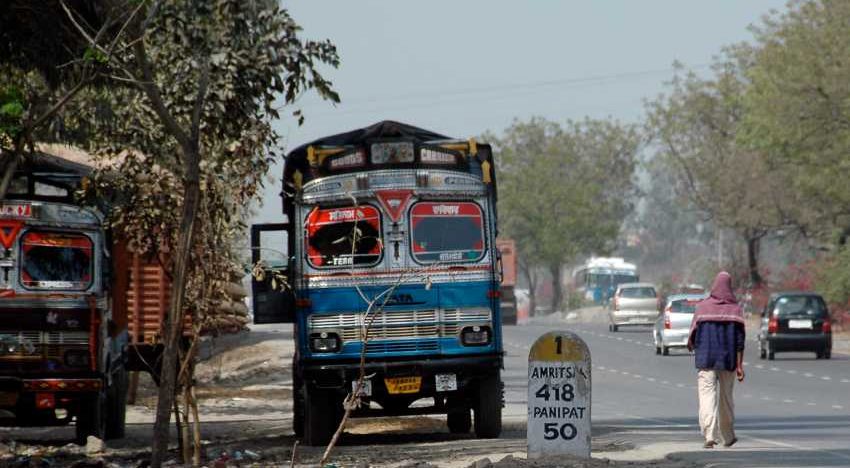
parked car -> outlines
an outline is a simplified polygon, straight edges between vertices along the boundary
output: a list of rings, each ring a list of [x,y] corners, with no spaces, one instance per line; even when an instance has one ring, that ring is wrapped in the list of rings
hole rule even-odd
[[[680,348],[687,347],[688,336],[692,320],[697,304],[708,296],[704,294],[675,294],[668,297],[663,313],[656,318],[653,334],[656,354],[669,355],[670,348]]]
[[[758,335],[760,359],[774,360],[776,352],[809,351],[816,353],[818,359],[831,357],[832,339],[830,316],[825,302],[819,294],[808,292],[780,292],[770,296],[768,303],[762,313],[761,327]]]
[[[609,331],[616,332],[622,326],[645,325],[652,325],[658,316],[659,308],[659,301],[658,294],[654,285],[649,283],[623,283],[618,286],[614,294],[609,310]]]

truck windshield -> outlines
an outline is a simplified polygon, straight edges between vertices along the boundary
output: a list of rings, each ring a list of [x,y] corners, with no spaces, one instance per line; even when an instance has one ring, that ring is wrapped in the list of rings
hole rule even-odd
[[[380,214],[376,208],[368,206],[323,209],[315,208],[308,216],[306,222],[306,235],[307,257],[310,264],[319,268],[357,266],[366,266],[376,264],[381,258]]]
[[[90,238],[82,234],[62,233],[42,231],[29,231],[22,237],[21,282],[24,287],[35,289],[62,289],[85,290],[90,286],[92,279],[93,257],[93,244]]]
[[[480,260],[484,256],[485,247],[482,210],[477,204],[469,202],[421,202],[414,205],[411,211],[412,250],[414,259],[419,263],[454,262],[471,262]]]

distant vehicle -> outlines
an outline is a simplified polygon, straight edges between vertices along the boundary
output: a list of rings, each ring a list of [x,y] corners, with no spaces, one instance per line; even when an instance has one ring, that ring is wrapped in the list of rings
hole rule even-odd
[[[577,292],[584,295],[585,299],[596,304],[604,304],[608,302],[616,288],[623,283],[631,283],[639,281],[636,265],[627,262],[622,258],[615,258],[595,257],[586,261],[585,264],[575,269],[572,276],[574,288]]]
[[[658,294],[654,285],[650,283],[626,283],[618,286],[614,294],[609,312],[609,331],[616,332],[620,326],[645,325],[653,325],[658,315],[659,303]]]
[[[656,354],[669,355],[670,348],[680,348],[687,347],[688,336],[693,316],[698,302],[706,298],[706,294],[676,294],[668,297],[663,313],[656,318],[653,334]]]
[[[518,303],[515,291],[517,276],[517,261],[516,244],[513,239],[506,239],[500,238],[495,241],[498,251],[499,249],[501,266],[500,301],[502,323],[508,325],[516,325],[518,318]]]
[[[816,353],[817,358],[831,359],[832,339],[831,323],[828,310],[824,300],[819,294],[808,292],[781,292],[772,294],[762,314],[761,328],[758,335],[760,359],[774,360],[776,352],[809,351]]]

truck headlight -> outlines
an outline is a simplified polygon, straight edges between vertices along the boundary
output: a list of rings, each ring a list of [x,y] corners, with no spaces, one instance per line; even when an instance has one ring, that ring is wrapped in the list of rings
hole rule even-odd
[[[337,352],[340,348],[340,341],[339,337],[336,333],[323,332],[319,333],[311,333],[309,342],[311,350],[315,352],[327,353],[330,352]]]
[[[481,346],[489,344],[491,339],[491,331],[490,327],[484,326],[469,326],[462,329],[461,338],[463,345],[468,346]]]

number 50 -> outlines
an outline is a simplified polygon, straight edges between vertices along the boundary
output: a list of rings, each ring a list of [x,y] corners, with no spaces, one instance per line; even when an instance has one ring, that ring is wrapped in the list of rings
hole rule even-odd
[[[544,423],[544,438],[547,440],[553,440],[559,438],[559,437],[565,440],[573,440],[577,435],[577,429],[572,423],[565,423],[558,427],[558,423],[551,422],[549,423]]]

